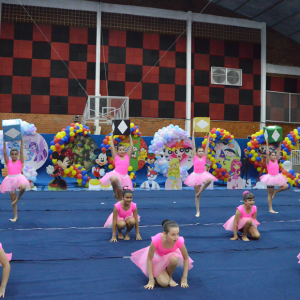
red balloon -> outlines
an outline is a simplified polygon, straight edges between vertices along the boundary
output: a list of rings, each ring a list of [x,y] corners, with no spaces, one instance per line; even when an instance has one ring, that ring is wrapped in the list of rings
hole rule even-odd
[[[103,142],[106,146],[108,143],[109,142],[105,139],[104,138]]]
[[[70,141],[73,142],[75,138],[74,137],[70,137]]]
[[[91,178],[92,177],[88,177],[88,182]]]
[[[69,177],[73,176],[72,175],[72,172],[70,172],[66,175]]]
[[[74,127],[76,125],[73,123],[71,123],[71,127]]]
[[[57,149],[60,148],[60,144],[56,143],[55,146]]]
[[[104,147],[102,147],[102,152],[105,153],[106,152],[106,148]]]
[[[217,173],[219,173],[220,169],[216,168],[215,171]]]
[[[114,141],[114,145],[116,145],[118,143],[115,139]]]
[[[219,172],[218,175],[220,177],[222,177],[222,172]]]
[[[77,177],[79,179],[83,178],[82,177],[82,174],[78,174]]]
[[[223,176],[219,178],[221,179],[220,180],[224,181],[224,176]]]
[[[54,140],[55,143],[58,143],[59,140],[57,140],[59,139],[55,137]]]
[[[229,173],[228,172],[223,176],[226,178],[228,178],[229,177]]]
[[[52,154],[50,157],[51,161],[52,159]]]

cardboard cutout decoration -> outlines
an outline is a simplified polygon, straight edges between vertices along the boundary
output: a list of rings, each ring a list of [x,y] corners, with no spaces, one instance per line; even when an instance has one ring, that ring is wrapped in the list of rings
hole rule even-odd
[[[243,180],[240,175],[241,175],[241,170],[242,164],[239,160],[235,159],[231,162],[231,167],[230,176],[227,182],[227,189],[243,189]]]
[[[145,189],[160,190],[160,187],[158,183],[156,182],[155,181],[158,175],[158,173],[156,172],[148,166],[147,179],[147,181],[143,182],[140,187],[141,189]]]
[[[182,181],[180,178],[180,163],[178,158],[172,158],[169,162],[169,170],[167,175],[168,179],[166,180],[165,187],[166,190],[181,190],[182,188]]]

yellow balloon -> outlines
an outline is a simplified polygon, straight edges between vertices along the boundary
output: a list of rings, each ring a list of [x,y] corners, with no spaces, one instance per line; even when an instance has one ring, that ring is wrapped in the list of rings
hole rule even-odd
[[[72,172],[73,177],[74,176],[78,173],[74,170]]]
[[[73,171],[73,167],[72,165],[69,169],[69,171]]]
[[[56,147],[53,145],[49,148],[54,151],[55,149],[56,151]]]
[[[111,165],[108,166],[109,169],[113,169],[113,166]]]
[[[248,141],[247,146],[251,147],[252,145],[250,141],[249,143]]]
[[[87,133],[87,131],[84,131],[85,136]]]
[[[258,155],[258,153],[254,153],[254,157],[257,157]]]
[[[210,144],[213,146],[215,146],[215,143],[213,142]],[[213,154],[213,151],[212,152]]]
[[[210,154],[208,154],[207,157],[209,159],[211,159],[212,155]]]
[[[61,149],[64,149],[65,146],[63,145],[61,145]]]
[[[249,152],[253,154],[255,153],[255,150],[253,149]]]
[[[218,128],[217,127],[216,131],[220,131],[222,129]]]
[[[80,185],[82,181],[82,179],[79,179],[77,181]]]
[[[68,174],[69,172],[68,168],[67,170],[66,168],[64,171],[65,174]]]
[[[73,137],[75,136],[75,133],[74,132],[70,132],[70,136]]]
[[[258,167],[257,170],[259,173],[261,171],[261,167]]]
[[[215,171],[213,171],[212,174],[215,175],[218,173]]]
[[[73,126],[72,128],[71,126],[69,130],[72,132],[74,130]]]
[[[134,123],[130,123],[130,128],[134,127]]]
[[[134,172],[130,173],[130,176],[134,177],[136,175],[133,173]]]
[[[217,167],[216,163],[215,165],[214,163],[212,167],[214,168],[212,169],[214,169],[218,168]]]
[[[214,134],[211,136],[215,139],[217,136],[218,135]]]
[[[128,171],[132,171],[133,169],[132,165],[131,167],[130,165],[128,168]]]
[[[54,159],[52,160],[53,164],[57,164],[57,159]]]

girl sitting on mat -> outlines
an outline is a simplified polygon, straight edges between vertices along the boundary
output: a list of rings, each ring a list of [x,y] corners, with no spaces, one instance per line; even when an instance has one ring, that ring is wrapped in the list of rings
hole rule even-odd
[[[131,179],[128,173],[128,169],[133,150],[133,143],[131,134],[129,138],[130,142],[130,145],[126,154],[126,147],[123,145],[117,145],[117,153],[116,155],[114,144],[113,136],[113,132],[112,132],[110,145],[112,156],[114,160],[115,164],[115,168],[113,171],[106,173],[104,177],[100,179],[101,184],[105,186],[111,183],[114,191],[114,196],[118,201],[122,200],[122,191],[124,186],[130,187],[128,188],[133,191],[133,187]]]
[[[179,236],[179,227],[177,223],[173,221],[165,220],[162,223],[163,229],[163,233],[159,233],[151,238],[152,240],[151,245],[136,252],[132,253],[131,258],[132,262],[136,264],[149,279],[148,284],[143,288],[148,289],[153,289],[155,284],[154,277],[157,283],[162,287],[174,287],[178,285],[172,278],[174,272],[178,265],[183,268],[183,275],[181,279],[181,287],[185,288],[189,287],[187,282],[188,270],[192,269],[193,265],[192,266],[193,260],[188,255],[187,249],[184,244],[184,238]]]
[[[130,240],[129,232],[135,227],[136,229],[136,240],[142,240],[142,239],[139,233],[139,221],[140,217],[138,216],[137,207],[136,203],[132,202],[133,192],[125,186],[122,194],[123,200],[116,203],[114,208],[113,212],[108,218],[104,226],[105,227],[112,227],[112,235],[111,242],[117,242],[116,229],[118,230],[118,239]],[[127,230],[124,238],[122,231],[126,226]]]
[[[184,182],[187,186],[194,187],[195,193],[196,217],[200,217],[200,197],[202,192],[209,186],[212,181],[217,181],[217,178],[210,173],[205,170],[206,158],[208,153],[210,140],[210,134],[208,134],[207,140],[207,144],[204,151],[202,145],[196,148],[195,143],[194,132],[193,128],[192,141],[193,146],[192,153],[193,160],[194,166],[194,171],[186,178]]]
[[[257,220],[257,208],[254,204],[254,195],[248,191],[244,191],[243,196],[244,204],[236,208],[236,214],[229,219],[223,226],[227,231],[233,231],[234,235],[230,240],[238,240],[239,238],[237,234],[238,230],[242,232],[242,241],[249,241],[247,234],[249,233],[252,238],[256,240],[260,239],[260,234],[257,229],[257,226],[261,224]]]
[[[268,197],[269,212],[272,213],[278,213],[273,210],[272,205],[272,200],[275,196],[276,193],[283,191],[289,188],[288,184],[287,183],[288,181],[286,177],[279,173],[279,169],[278,160],[280,159],[280,155],[281,143],[279,143],[279,145],[277,149],[277,153],[273,152],[269,153],[269,144],[267,138],[266,140],[266,162],[268,173],[260,177],[261,182],[262,182],[267,185]],[[279,186],[279,188],[275,192],[274,188],[275,186]]]
[[[31,185],[25,176],[21,173],[24,162],[23,149],[23,139],[21,140],[20,155],[20,159],[18,159],[19,152],[18,152],[17,148],[11,148],[10,153],[11,160],[8,158],[5,140],[3,146],[3,150],[5,163],[7,167],[8,174],[3,181],[0,187],[2,193],[9,192],[10,197],[11,197],[13,213],[14,213],[14,218],[9,220],[13,221],[11,222],[16,222],[18,218],[17,211],[17,203],[27,188],[30,189]],[[19,193],[17,197],[16,191],[19,187]]]
[[[3,268],[1,284],[0,289],[0,298],[3,297],[4,299],[5,295],[5,292],[7,283],[9,278],[10,272],[10,265],[9,261],[10,261],[12,257],[12,253],[8,254],[5,253],[1,243],[0,244],[0,264],[1,264]]]

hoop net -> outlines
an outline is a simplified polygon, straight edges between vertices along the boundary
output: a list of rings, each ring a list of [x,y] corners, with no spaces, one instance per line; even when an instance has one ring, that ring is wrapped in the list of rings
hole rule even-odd
[[[89,121],[93,121],[97,120],[101,123],[107,123],[108,120],[119,119],[129,119],[129,97],[100,96],[88,96],[87,102],[84,111],[82,119],[82,123],[85,124]]]

